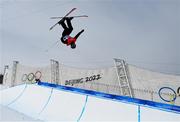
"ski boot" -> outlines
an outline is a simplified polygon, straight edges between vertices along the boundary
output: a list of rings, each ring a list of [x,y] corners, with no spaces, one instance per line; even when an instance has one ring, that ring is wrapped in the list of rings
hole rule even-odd
[[[58,23],[59,25],[64,22],[66,18],[65,17],[61,19]]]
[[[75,17],[65,17],[65,19],[70,21]]]

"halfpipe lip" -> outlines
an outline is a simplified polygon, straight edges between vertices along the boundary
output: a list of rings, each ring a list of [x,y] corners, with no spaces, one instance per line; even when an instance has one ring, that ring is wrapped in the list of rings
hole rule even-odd
[[[162,103],[146,100],[139,99],[137,98],[133,98],[126,96],[122,96],[110,94],[94,91],[90,90],[86,90],[78,88],[71,87],[59,85],[45,82],[40,81],[39,83],[38,81],[38,85],[48,87],[57,89],[69,92],[74,92],[74,93],[86,95],[93,96],[101,98],[106,99],[117,101],[125,103],[138,105],[147,107],[157,109],[164,111],[180,114],[180,106],[173,105]]]

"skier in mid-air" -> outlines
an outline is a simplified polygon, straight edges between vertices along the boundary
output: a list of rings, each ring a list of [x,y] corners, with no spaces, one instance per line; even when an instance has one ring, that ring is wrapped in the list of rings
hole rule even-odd
[[[81,34],[82,33],[84,32],[84,29],[79,32],[75,37],[71,37],[70,35],[73,30],[73,28],[71,22],[71,20],[75,17],[64,17],[63,19],[58,22],[58,24],[62,26],[64,30],[62,33],[62,35],[61,39],[62,43],[67,45],[68,47],[70,45],[72,49],[75,49],[76,47],[76,43],[75,43],[77,39]],[[66,20],[67,25],[66,27],[65,21]]]

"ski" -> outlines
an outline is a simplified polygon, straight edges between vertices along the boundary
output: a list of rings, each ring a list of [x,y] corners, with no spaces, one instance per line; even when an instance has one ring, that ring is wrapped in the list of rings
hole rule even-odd
[[[62,20],[62,18],[66,17],[75,10],[77,9],[75,8],[72,9],[72,10],[67,13],[64,17],[62,17],[60,21]],[[50,26],[50,30],[51,30],[57,25],[59,21],[51,27]]]
[[[76,18],[81,17],[89,17],[86,15],[82,15],[78,16],[69,16],[67,17],[72,17]],[[52,17],[49,19],[61,19],[65,17],[63,17]]]

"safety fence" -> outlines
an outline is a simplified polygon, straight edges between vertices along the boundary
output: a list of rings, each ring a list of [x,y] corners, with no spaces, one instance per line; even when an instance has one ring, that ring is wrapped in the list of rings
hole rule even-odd
[[[122,60],[115,59],[115,66],[107,68],[97,69],[81,69],[69,67],[61,64],[57,61],[53,60],[50,61],[50,65],[43,67],[31,67],[20,64],[18,61],[14,61],[12,69],[6,66],[5,69],[3,81],[4,85],[11,87],[25,83],[30,84],[36,83],[42,81],[59,85],[96,91],[111,94],[123,96],[128,96],[133,98],[137,98],[146,100],[170,104],[175,105],[180,105],[180,76],[172,76],[153,72],[135,67],[127,64]]]

